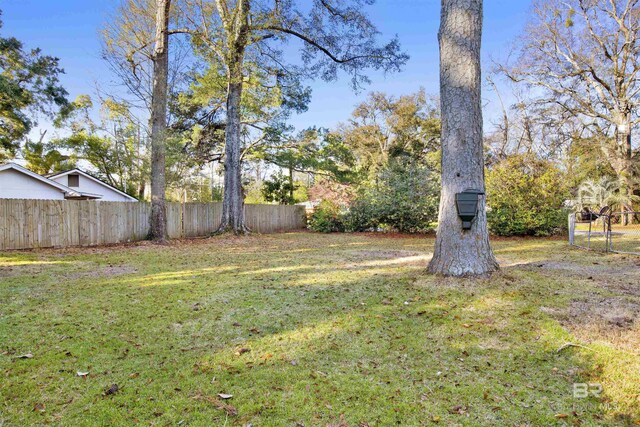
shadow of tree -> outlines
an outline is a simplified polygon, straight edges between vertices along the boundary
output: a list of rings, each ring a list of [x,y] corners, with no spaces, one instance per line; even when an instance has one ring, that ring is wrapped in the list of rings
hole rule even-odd
[[[575,399],[572,387],[575,382],[596,382],[625,366],[614,366],[601,355],[577,348],[556,352],[562,344],[576,340],[545,307],[561,310],[569,306],[578,293],[590,294],[583,281],[532,265],[514,265],[487,279],[450,279],[424,275],[424,264],[433,241],[392,240],[359,236],[304,236],[303,242],[289,235],[216,248],[217,238],[205,244],[93,255],[74,254],[68,261],[89,261],[103,265],[135,264],[139,272],[115,277],[82,277],[60,282],[53,273],[26,285],[46,293],[46,298],[35,301],[23,299],[5,310],[0,336],[5,351],[28,349],[39,356],[20,365],[0,359],[0,370],[11,380],[0,394],[24,420],[33,420],[33,392],[46,397],[47,407],[65,422],[87,418],[98,424],[130,424],[142,421],[169,425],[184,420],[193,425],[294,425],[326,425],[342,418],[350,425],[366,422],[372,425],[421,425],[439,421],[445,425],[554,425],[577,420],[588,426],[630,422],[638,407],[626,400],[634,391],[611,395],[609,385],[623,384],[615,377],[605,384],[606,399]],[[515,264],[532,257],[535,263],[558,260],[557,245],[541,255],[547,241],[532,243],[523,252],[509,251],[511,242],[501,242],[498,252]],[[239,415],[228,419],[224,411],[197,397],[229,393]],[[122,391],[106,400],[101,397],[105,384],[121,384]],[[79,369],[91,369],[90,381],[78,382],[75,373]]]

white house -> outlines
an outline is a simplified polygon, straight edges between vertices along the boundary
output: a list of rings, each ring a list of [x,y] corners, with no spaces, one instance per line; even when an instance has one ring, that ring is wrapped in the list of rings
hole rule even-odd
[[[52,174],[47,176],[48,179],[54,181],[80,193],[95,196],[102,201],[138,201],[137,199],[98,179],[79,169],[73,169],[68,171]]]
[[[56,174],[49,177],[45,177],[35,173],[15,163],[0,164],[0,199],[33,199],[56,200],[93,200],[116,201],[137,201],[136,199],[117,189],[77,169]]]

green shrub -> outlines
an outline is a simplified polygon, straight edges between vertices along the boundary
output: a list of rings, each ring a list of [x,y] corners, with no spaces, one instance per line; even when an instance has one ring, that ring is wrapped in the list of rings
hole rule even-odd
[[[339,206],[329,201],[322,201],[316,208],[311,217],[309,224],[309,228],[314,231],[323,233],[340,232],[345,231],[343,214]]]
[[[371,198],[364,194],[360,194],[357,199],[352,202],[344,216],[344,222],[345,230],[351,232],[358,232],[374,230],[378,227],[379,223],[378,218],[380,217],[379,208]]]
[[[488,222],[490,230],[493,234],[504,236],[545,236],[562,233],[566,230],[567,212],[563,206],[569,195],[565,182],[565,176],[553,163],[538,158],[532,155],[516,155],[507,158],[493,167],[487,174],[487,203],[490,208],[488,212]]]
[[[402,161],[396,160],[384,169],[377,177],[376,182],[363,186],[344,219],[346,231],[359,231],[376,230],[382,228],[389,228],[404,233],[411,233],[424,232],[430,230],[437,219],[437,212],[439,200],[439,181],[437,175],[425,166],[414,161]]]

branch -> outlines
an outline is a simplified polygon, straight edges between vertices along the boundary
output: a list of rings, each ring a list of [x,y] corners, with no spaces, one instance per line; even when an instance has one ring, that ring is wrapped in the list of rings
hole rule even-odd
[[[359,59],[372,57],[374,56],[364,55],[355,56],[347,58],[339,58],[334,55],[329,49],[319,44],[318,42],[303,34],[291,29],[284,28],[277,26],[267,26],[260,29],[275,31],[280,32],[294,36],[311,45],[323,53],[333,61],[337,63],[342,64],[354,61]]]

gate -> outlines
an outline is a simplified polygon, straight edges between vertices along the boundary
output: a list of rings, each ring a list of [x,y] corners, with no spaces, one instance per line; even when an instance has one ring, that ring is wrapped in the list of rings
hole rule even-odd
[[[569,215],[569,241],[570,245],[585,249],[607,252],[623,253],[636,255],[640,255],[640,212],[620,212],[600,214],[591,214],[586,217],[580,212]]]

